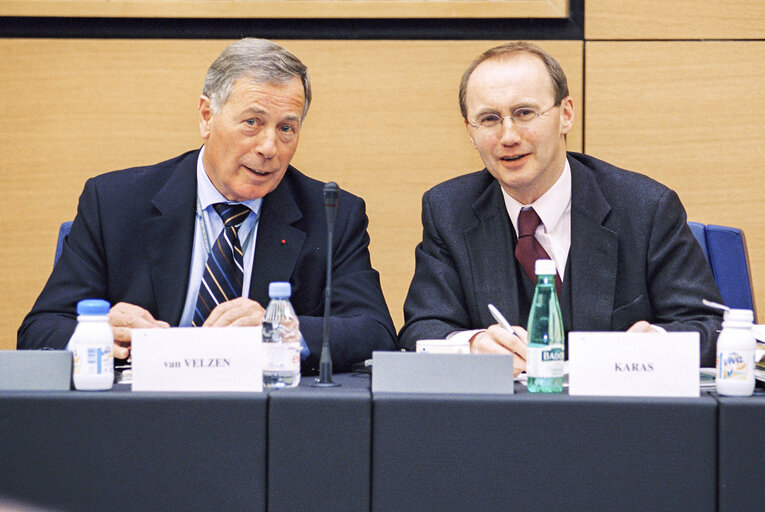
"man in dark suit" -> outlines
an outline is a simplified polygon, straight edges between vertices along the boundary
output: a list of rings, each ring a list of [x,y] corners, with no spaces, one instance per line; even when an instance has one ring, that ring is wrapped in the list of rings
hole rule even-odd
[[[246,38],[229,46],[209,68],[199,103],[199,124],[204,147],[155,165],[113,172],[88,180],[78,206],[78,212],[51,277],[18,331],[18,348],[65,347],[76,325],[76,302],[88,298],[103,298],[111,302],[110,320],[115,338],[115,357],[128,357],[132,327],[191,326],[198,306],[200,285],[210,250],[224,226],[213,205],[219,203],[246,205],[244,222],[238,227],[243,267],[242,293],[213,307],[203,326],[259,326],[269,299],[268,286],[271,281],[289,281],[292,285],[292,300],[310,354],[302,365],[305,372],[317,369],[322,342],[327,250],[327,225],[321,184],[288,165],[297,147],[300,130],[312,96],[306,67],[286,49],[268,41]],[[330,328],[334,367],[342,369],[371,356],[371,351],[395,348],[395,331],[380,286],[378,273],[371,267],[364,201],[341,191],[334,228],[332,317]]]
[[[564,72],[554,58],[536,46],[525,43],[510,43],[484,52],[464,73],[460,89],[460,103],[468,137],[487,167],[482,171],[455,178],[430,189],[423,197],[423,240],[416,249],[416,270],[404,307],[405,323],[400,333],[401,346],[413,349],[418,339],[459,336],[470,342],[472,352],[515,353],[516,373],[525,370],[527,321],[535,283],[533,271],[524,270],[515,255],[521,215],[539,217],[529,235],[555,264],[560,278],[559,291],[565,330],[698,331],[701,336],[701,365],[714,366],[716,336],[721,326],[721,315],[702,306],[702,299],[721,300],[708,264],[686,223],[686,213],[675,192],[645,176],[627,171],[591,157],[566,151],[565,136],[573,125],[574,114]],[[495,325],[486,304],[493,302],[514,326],[517,336]]]

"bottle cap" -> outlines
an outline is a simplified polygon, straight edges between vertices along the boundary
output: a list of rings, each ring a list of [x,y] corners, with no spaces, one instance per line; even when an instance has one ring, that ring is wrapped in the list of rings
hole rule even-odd
[[[108,315],[110,308],[110,304],[108,301],[100,299],[88,299],[84,300],[80,300],[77,305],[77,315]]]
[[[271,299],[278,298],[289,298],[291,295],[291,284],[288,282],[271,282],[269,286],[269,296]]]
[[[753,312],[752,310],[742,309],[731,309],[724,312],[724,321],[737,322],[744,322],[753,323],[754,319]]]
[[[535,261],[535,271],[536,275],[556,275],[556,269],[554,261],[549,259],[540,259]]]

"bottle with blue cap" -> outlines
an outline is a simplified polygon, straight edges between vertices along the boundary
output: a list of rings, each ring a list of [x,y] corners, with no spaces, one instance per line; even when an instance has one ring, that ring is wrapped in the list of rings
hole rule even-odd
[[[113,354],[113,335],[108,316],[110,308],[109,302],[98,299],[79,300],[77,307],[77,325],[67,347],[73,353],[73,380],[76,390],[108,390],[112,388],[114,377]]]
[[[755,387],[754,370],[755,366],[756,340],[752,332],[754,316],[752,310],[738,309],[730,309],[724,312],[723,328],[718,338],[716,346],[716,387],[718,394],[729,396],[751,396]]]
[[[299,320],[290,301],[291,293],[291,286],[289,282],[271,282],[269,286],[269,294],[270,300],[262,324],[263,354],[263,384],[265,388],[281,388],[296,387],[300,381],[300,368],[301,342],[302,336],[299,329]]]

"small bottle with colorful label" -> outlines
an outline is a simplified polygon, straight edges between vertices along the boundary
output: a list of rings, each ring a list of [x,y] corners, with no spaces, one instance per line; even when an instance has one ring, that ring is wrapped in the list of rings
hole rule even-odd
[[[718,394],[729,396],[750,396],[753,392],[755,384],[754,374],[756,341],[753,334],[753,314],[752,310],[732,309],[725,312],[722,330],[717,341],[716,364],[716,387]]]
[[[113,348],[113,335],[108,316],[110,308],[109,302],[98,299],[79,300],[77,307],[78,323],[67,347],[73,354],[73,380],[76,390],[111,390],[114,381]]]

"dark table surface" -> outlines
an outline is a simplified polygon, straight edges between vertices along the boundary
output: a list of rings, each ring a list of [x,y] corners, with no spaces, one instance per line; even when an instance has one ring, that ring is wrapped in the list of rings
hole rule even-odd
[[[756,510],[763,501],[759,487],[759,426],[765,424],[765,397],[721,398],[706,393],[698,398],[611,398],[529,394],[519,385],[515,395],[429,395],[370,393],[370,375],[344,374],[333,376],[339,388],[311,388],[312,377],[303,377],[299,388],[261,393],[179,393],[131,392],[122,384],[107,392],[0,392],[0,494],[63,510],[357,510],[361,511],[454,510]]]

